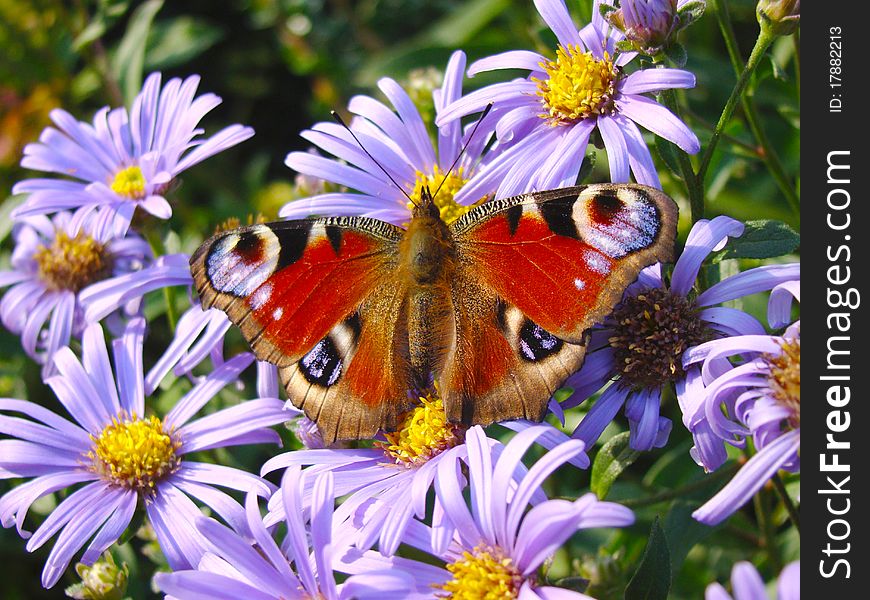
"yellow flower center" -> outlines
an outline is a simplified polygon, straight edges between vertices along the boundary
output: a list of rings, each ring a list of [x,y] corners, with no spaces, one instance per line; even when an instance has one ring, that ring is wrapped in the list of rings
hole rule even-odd
[[[83,288],[110,275],[112,268],[112,258],[105,250],[105,246],[90,236],[81,232],[72,238],[63,231],[58,231],[51,246],[40,245],[33,256],[36,262],[39,276],[50,290],[68,290],[77,292]]]
[[[500,549],[486,546],[478,546],[471,552],[464,552],[462,557],[454,562],[446,565],[447,570],[453,575],[453,579],[437,587],[443,590],[445,594],[437,593],[438,597],[456,600],[508,600],[517,598],[523,580],[512,559],[504,556]]]
[[[420,398],[421,405],[407,412],[398,431],[384,434],[388,442],[375,442],[396,464],[410,468],[419,466],[448,449],[462,443],[464,436],[464,430],[461,426],[448,422],[441,398],[429,394]]]
[[[549,120],[550,125],[569,124],[600,114],[606,114],[612,111],[618,72],[606,51],[602,59],[598,59],[590,52],[583,52],[579,46],[570,45],[566,48],[560,45],[557,49],[557,56],[555,60],[541,63],[548,77],[544,79],[533,78],[538,87],[537,94],[542,98],[545,110],[541,117]]]
[[[138,166],[130,166],[118,172],[110,185],[111,189],[116,193],[129,199],[142,199],[145,195],[145,186],[146,182],[141,170]]]
[[[789,422],[794,429],[800,427],[800,338],[788,340],[781,344],[782,352],[779,356],[769,355],[765,357],[769,368],[769,384],[775,399],[793,414]]]
[[[439,210],[441,218],[448,225],[472,209],[477,203],[465,206],[457,204],[454,199],[455,195],[468,180],[463,177],[463,171],[461,167],[445,175],[436,164],[431,175],[416,171],[416,179],[413,191],[410,195],[419,205],[421,201],[424,187],[428,188],[431,194],[435,194],[434,201]],[[408,208],[413,210],[413,204],[409,203]]]
[[[154,416],[142,420],[134,414],[130,416],[123,414],[118,418],[114,418],[112,424],[105,427],[98,437],[92,436],[93,448],[86,456],[92,461],[92,469],[110,483],[145,493],[153,493],[156,485],[161,479],[177,470],[180,464],[180,458],[177,453],[181,445],[170,433],[165,431],[161,420]]]

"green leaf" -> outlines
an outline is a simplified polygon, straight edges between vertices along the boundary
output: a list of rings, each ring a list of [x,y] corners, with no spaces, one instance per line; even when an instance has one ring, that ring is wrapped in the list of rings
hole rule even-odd
[[[680,28],[684,28],[693,22],[699,19],[703,16],[706,8],[706,2],[699,0],[691,0],[683,5],[678,11],[678,15],[680,20]]]
[[[685,66],[688,56],[687,52],[684,46],[678,42],[674,41],[666,48],[665,53],[670,62],[677,68],[681,68]]]
[[[126,31],[117,48],[112,61],[112,73],[119,82],[127,105],[131,104],[141,87],[144,67],[146,42],[154,18],[163,5],[163,0],[149,0],[136,8],[129,20]]]
[[[578,185],[582,183],[591,176],[595,166],[597,158],[596,153],[592,152],[587,154],[582,164],[576,181]]]
[[[664,519],[663,529],[667,540],[672,576],[676,576],[690,550],[698,543],[712,533],[715,529],[699,522],[692,517],[692,512],[698,507],[699,502],[688,502],[684,500],[677,500],[671,506]]]
[[[181,16],[166,22],[158,22],[153,24],[148,40],[145,64],[148,70],[162,70],[183,64],[193,59],[210,48],[224,36],[223,31],[219,28],[187,16]]]
[[[670,589],[671,579],[671,562],[667,539],[657,516],[652,525],[647,545],[639,566],[625,590],[624,600],[666,600]]]
[[[672,143],[658,136],[655,136],[655,146],[658,153],[661,158],[666,165],[678,178],[682,179],[681,171],[677,157],[677,152],[681,151]]]
[[[782,222],[773,220],[746,221],[744,232],[742,236],[730,240],[724,251],[719,254],[714,258],[714,263],[727,259],[744,258],[761,259],[777,257],[793,252],[800,245],[800,236],[789,226]]]
[[[615,436],[606,442],[596,456],[591,473],[590,489],[602,500],[606,497],[612,485],[619,475],[639,457],[640,453],[629,447],[630,432],[625,432]]]

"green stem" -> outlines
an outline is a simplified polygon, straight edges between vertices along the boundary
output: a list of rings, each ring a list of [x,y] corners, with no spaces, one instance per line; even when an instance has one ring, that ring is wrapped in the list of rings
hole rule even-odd
[[[704,195],[702,182],[696,175],[689,156],[681,150],[677,150],[677,159],[681,175],[686,185],[688,195],[690,203],[692,224],[696,222],[704,217]],[[676,95],[673,89],[666,89],[660,95],[661,101],[665,106],[679,118],[681,118],[676,98]]]
[[[776,37],[765,28],[761,28],[759,34],[749,58],[742,70],[738,70],[739,74],[737,81],[725,105],[709,142],[701,158],[697,176],[698,181],[703,183],[713,154],[725,128],[733,115],[735,109],[752,75],[764,56],[767,50]],[[726,40],[726,46],[733,63],[737,54],[736,42],[730,26],[730,21],[727,10],[727,0],[712,0],[723,34]]]
[[[758,526],[761,533],[761,541],[769,557],[773,570],[779,572],[782,567],[781,561],[776,547],[775,536],[768,504],[765,499],[764,488],[753,496],[753,500]]]
[[[620,500],[619,502],[625,506],[631,508],[635,508],[652,505],[680,498],[690,493],[704,489],[721,480],[729,478],[738,470],[739,465],[734,464],[721,470],[706,476],[698,481],[691,483],[675,489],[669,490],[643,498]]]
[[[787,492],[784,484],[779,475],[780,474],[775,474],[772,479],[774,488],[782,501],[790,518],[799,534],[800,532],[800,519],[798,511]]]
[[[727,0],[714,0],[717,17],[730,59],[738,80],[729,102],[739,97],[747,123],[761,150],[760,155],[772,176],[794,212],[799,214],[800,202],[793,183],[787,174],[774,148],[762,127],[761,120],[754,102],[751,88],[747,94],[742,95],[741,83],[745,87],[752,73],[764,55],[767,49],[776,37],[762,26],[749,60],[745,66],[742,61],[727,6]],[[715,143],[711,137],[711,143],[702,161],[699,177],[703,180]],[[717,129],[724,128],[731,114],[723,121],[721,116]],[[799,62],[798,53],[795,60]],[[715,129],[713,138],[717,137]],[[731,106],[732,114],[735,107]],[[722,117],[726,114],[723,109]]]

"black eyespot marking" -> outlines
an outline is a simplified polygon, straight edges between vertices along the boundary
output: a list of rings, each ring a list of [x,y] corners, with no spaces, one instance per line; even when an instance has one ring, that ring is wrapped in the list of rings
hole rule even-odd
[[[342,370],[342,361],[334,344],[330,338],[326,337],[316,345],[299,361],[299,368],[305,378],[309,383],[323,387],[329,387],[335,384],[340,377]]]
[[[506,333],[508,330],[507,320],[506,315],[507,307],[506,303],[502,300],[498,298],[496,306],[496,321],[498,326],[501,331]]]
[[[303,254],[307,244],[310,230],[310,226],[297,228],[289,228],[277,230],[272,229],[279,241],[280,245],[280,252],[277,267],[279,269],[286,267],[296,262]]]
[[[558,352],[562,347],[563,341],[548,332],[531,321],[526,319],[521,329],[519,335],[519,342],[520,356],[524,359],[530,362],[535,362],[540,361]]]
[[[264,244],[262,238],[253,231],[246,231],[240,235],[233,249],[233,253],[237,255],[245,262],[253,262],[257,260],[262,252]]]
[[[345,319],[344,323],[350,330],[352,334],[352,339],[354,343],[356,343],[360,335],[362,327],[362,324],[360,316],[358,312],[353,313]]]
[[[507,219],[510,235],[513,236],[516,232],[523,213],[522,205],[518,204],[512,206],[505,211],[505,215]]]
[[[342,238],[343,234],[341,229],[337,227],[328,225],[325,228],[326,235],[334,251],[338,256],[341,246]]]
[[[573,219],[573,206],[577,200],[577,196],[566,196],[544,202],[540,202],[538,206],[542,216],[551,231],[555,234],[575,239],[581,239]]]
[[[624,202],[618,196],[618,191],[613,189],[604,189],[596,193],[589,210],[592,214],[592,220],[597,224],[605,226],[609,225],[614,222],[619,214],[625,207]]]

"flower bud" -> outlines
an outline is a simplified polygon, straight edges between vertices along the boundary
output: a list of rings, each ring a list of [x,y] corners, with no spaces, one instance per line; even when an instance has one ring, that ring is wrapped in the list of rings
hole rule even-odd
[[[767,27],[772,34],[783,36],[793,34],[798,27],[800,20],[800,0],[760,0],[757,6],[756,12],[758,21],[763,28]]]
[[[115,563],[111,553],[107,551],[98,561],[91,566],[80,563],[76,565],[76,571],[82,581],[67,588],[65,593],[69,597],[82,600],[120,600],[126,596],[129,569],[125,562],[120,568]]]
[[[698,18],[704,12],[705,4],[704,0],[638,0],[620,0],[618,7],[602,4],[601,9],[603,16],[611,25],[625,34],[626,38],[624,45],[626,50],[630,49],[652,56],[660,54],[672,43],[676,33]]]

